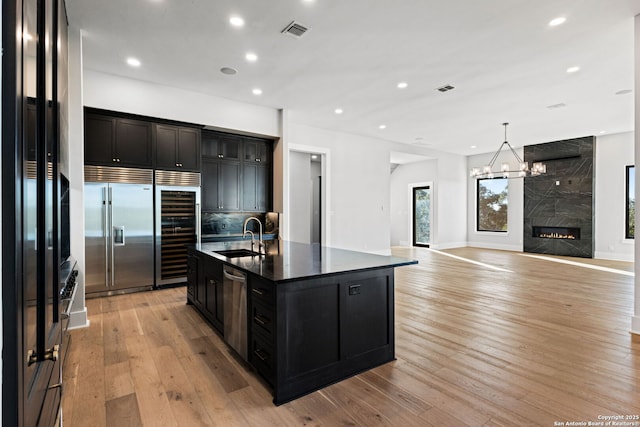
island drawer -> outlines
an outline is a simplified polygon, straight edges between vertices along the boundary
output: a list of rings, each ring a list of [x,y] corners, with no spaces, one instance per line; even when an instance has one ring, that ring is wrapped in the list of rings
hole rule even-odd
[[[254,301],[260,301],[268,305],[272,305],[275,300],[275,288],[272,284],[268,283],[258,280],[251,280],[251,296]]]
[[[251,338],[250,347],[250,361],[259,373],[273,386],[275,381],[275,353],[272,346],[268,344],[266,340],[262,339],[260,336],[253,334]]]
[[[270,308],[254,300],[252,306],[251,318],[252,324],[252,329],[254,332],[258,332],[262,334],[271,341],[273,340],[274,330],[274,321],[275,321],[272,308]]]

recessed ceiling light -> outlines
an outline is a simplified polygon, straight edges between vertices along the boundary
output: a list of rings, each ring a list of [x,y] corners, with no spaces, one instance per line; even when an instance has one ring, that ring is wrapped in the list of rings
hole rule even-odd
[[[475,149],[478,147],[475,145],[470,146],[471,149]]]
[[[406,82],[400,82],[397,84],[397,88],[402,89],[404,89],[408,87],[408,83]]]
[[[553,26],[558,26],[566,22],[566,18],[564,17],[558,17],[553,19],[547,24],[550,26],[555,27]]]
[[[131,57],[126,59],[127,64],[133,67],[140,67],[141,65],[141,61],[136,58]]]
[[[571,66],[573,67],[569,67],[566,71],[568,73],[574,73],[580,70],[580,67],[576,66]]]
[[[246,60],[250,62],[254,62],[257,61],[258,57],[255,53],[251,52],[247,52],[245,56]]]
[[[605,134],[606,132],[607,131],[604,130],[600,131],[600,134]]]
[[[343,109],[340,108],[336,108],[334,111],[335,114],[339,114],[338,115],[343,113],[344,112]]]
[[[229,20],[229,22],[232,26],[237,27],[239,28],[244,26],[245,23],[243,18],[239,16],[231,16]]]
[[[254,88],[252,91],[253,94],[256,95],[260,95],[262,94],[262,90],[259,88]]]
[[[381,124],[380,126],[379,124],[379,129],[384,130],[382,129],[386,129],[387,126],[385,124]]]
[[[317,159],[318,157],[318,156],[314,154],[312,155],[311,156],[312,159]]]
[[[229,67],[224,67],[220,69],[220,72],[226,75],[235,75],[237,72],[237,70],[233,68]]]

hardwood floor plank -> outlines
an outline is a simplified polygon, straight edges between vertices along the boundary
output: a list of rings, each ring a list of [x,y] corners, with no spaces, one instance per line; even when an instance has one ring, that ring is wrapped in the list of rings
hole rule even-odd
[[[179,426],[172,412],[166,392],[166,387],[162,382],[156,366],[151,355],[153,348],[148,345],[146,339],[140,337],[134,336],[125,338],[126,345],[130,356],[129,359],[132,379],[136,392],[140,414],[144,424],[161,427],[166,426]]]
[[[156,365],[162,367],[159,371],[160,379],[166,390],[166,394],[174,416],[178,420],[180,425],[209,426],[214,425],[208,413],[204,410],[203,405],[193,385],[183,369],[173,349],[167,346],[163,346],[154,350],[151,355]]]
[[[141,425],[174,426],[180,425],[247,426],[359,426],[382,425],[455,427],[462,426],[550,426],[556,421],[597,421],[597,415],[640,414],[640,339],[628,333],[633,307],[633,277],[525,256],[519,253],[470,248],[451,249],[444,252],[510,270],[503,273],[426,249],[394,248],[394,255],[420,259],[420,264],[396,269],[395,281],[396,360],[281,406],[274,406],[268,385],[227,347],[221,337],[192,307],[185,304],[185,287],[105,298],[87,299],[90,327],[72,332],[73,341],[64,371],[63,418],[71,426],[103,426],[137,409]],[[633,263],[575,259],[571,260],[632,272]]]
[[[137,400],[135,394],[130,394],[106,401],[106,411],[107,427],[141,427],[143,424],[140,417]]]
[[[119,363],[106,365],[104,369],[105,375],[105,400],[111,400],[125,396],[135,394],[135,387],[133,382],[129,360],[127,356],[127,360]]]

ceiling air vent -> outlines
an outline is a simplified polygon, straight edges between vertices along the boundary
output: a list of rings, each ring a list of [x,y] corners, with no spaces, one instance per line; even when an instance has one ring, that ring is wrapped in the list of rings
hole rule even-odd
[[[455,87],[449,84],[442,86],[436,89],[439,91],[442,92],[446,92],[454,89]]]
[[[309,28],[295,21],[293,21],[285,27],[281,32],[283,34],[287,34],[292,36],[298,38],[305,34],[309,29]]]

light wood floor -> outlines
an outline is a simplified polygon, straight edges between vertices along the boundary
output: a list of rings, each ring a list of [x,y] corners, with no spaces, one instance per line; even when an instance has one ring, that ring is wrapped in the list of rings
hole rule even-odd
[[[514,272],[498,272],[424,249],[394,249],[395,255],[417,258],[421,264],[396,269],[396,352],[397,360],[284,405],[274,406],[267,386],[244,364],[232,355],[220,338],[185,301],[185,288],[180,288],[86,301],[91,327],[75,331],[64,374],[63,418],[65,426],[346,426],[551,426],[573,421],[595,422],[603,415],[640,415],[640,341],[628,332],[633,311],[633,277],[526,257],[520,253],[464,248],[445,252],[498,266]],[[588,260],[589,263],[629,271],[633,264]]]

